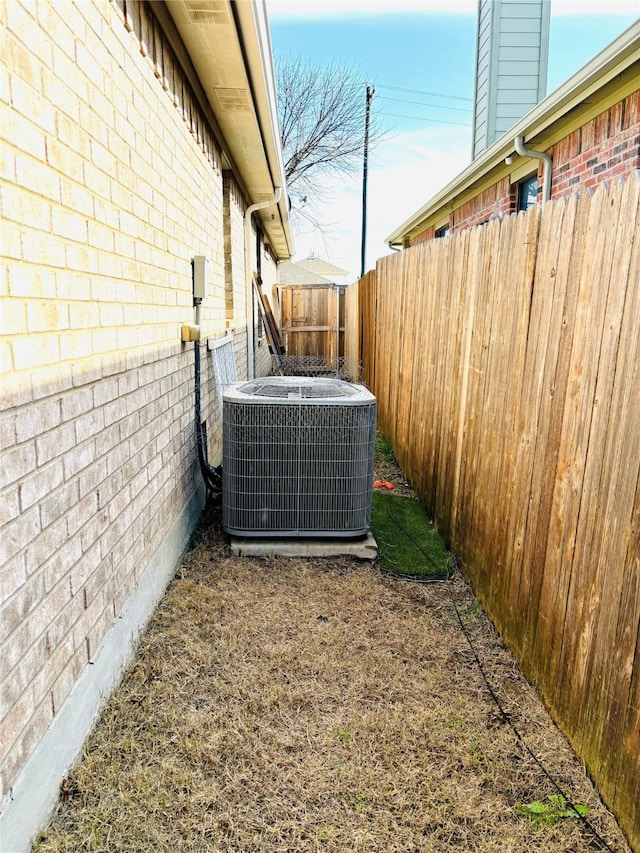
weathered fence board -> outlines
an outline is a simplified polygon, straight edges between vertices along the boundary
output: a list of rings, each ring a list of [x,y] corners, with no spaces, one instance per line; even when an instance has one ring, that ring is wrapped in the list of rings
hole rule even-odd
[[[632,194],[633,185],[628,185],[621,201],[612,259],[608,302],[604,322],[601,362],[596,390],[596,400],[603,399],[598,407],[600,431],[603,435],[602,474],[598,492],[599,510],[596,518],[595,535],[609,547],[599,549],[596,570],[598,597],[594,620],[594,641],[590,647],[591,671],[604,674],[599,680],[593,678],[585,707],[583,752],[596,762],[605,779],[611,776],[614,760],[609,748],[616,740],[628,696],[628,685],[633,656],[628,619],[634,616],[638,625],[637,597],[621,599],[620,592],[625,586],[625,562],[629,529],[640,472],[640,435],[635,422],[640,416],[640,379],[636,369],[634,382],[632,370],[638,363],[638,330],[640,311],[637,287],[627,286],[633,253],[633,238],[637,231],[638,196]]]
[[[457,235],[425,243],[379,261],[376,270],[359,283],[360,343],[365,379],[378,398],[380,428],[391,438],[402,468],[459,559],[478,594],[588,768],[632,843],[640,848],[640,484],[640,178],[633,174],[627,181],[567,199]]]

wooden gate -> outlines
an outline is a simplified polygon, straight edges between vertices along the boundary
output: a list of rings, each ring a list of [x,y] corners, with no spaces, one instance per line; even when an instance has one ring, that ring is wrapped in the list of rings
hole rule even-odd
[[[312,357],[330,366],[337,366],[338,358],[343,355],[344,310],[342,288],[323,285],[281,285],[282,336],[287,356]]]

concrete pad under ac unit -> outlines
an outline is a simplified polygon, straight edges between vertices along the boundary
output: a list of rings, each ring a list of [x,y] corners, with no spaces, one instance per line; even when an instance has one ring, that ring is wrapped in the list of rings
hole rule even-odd
[[[317,539],[309,538],[287,539],[230,537],[231,552],[235,556],[259,557],[264,556],[299,557],[327,557],[350,556],[359,559],[374,561],[378,554],[378,546],[373,536],[370,532],[366,537],[357,540],[339,539]]]

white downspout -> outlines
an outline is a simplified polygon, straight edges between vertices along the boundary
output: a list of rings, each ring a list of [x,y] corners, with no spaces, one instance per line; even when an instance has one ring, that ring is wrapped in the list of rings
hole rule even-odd
[[[526,148],[524,144],[524,136],[517,136],[514,140],[514,146],[517,153],[521,156],[538,160],[543,163],[543,168],[542,205],[546,202],[550,200],[551,194],[552,159],[546,153]]]
[[[255,211],[278,204],[282,195],[282,187],[274,187],[275,194],[272,199],[256,203],[248,207],[245,213],[244,228],[245,280],[246,310],[247,336],[247,373],[248,379],[253,379],[255,372],[255,331],[253,311],[253,276],[251,266],[251,223],[252,215]]]

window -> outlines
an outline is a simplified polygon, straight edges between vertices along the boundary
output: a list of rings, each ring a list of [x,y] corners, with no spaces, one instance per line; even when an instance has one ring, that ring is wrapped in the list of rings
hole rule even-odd
[[[450,225],[446,223],[446,225],[440,228],[435,231],[435,238],[440,238],[444,237],[448,235],[450,230]]]
[[[517,211],[526,211],[537,203],[538,185],[538,177],[537,172],[535,174],[517,184]]]

